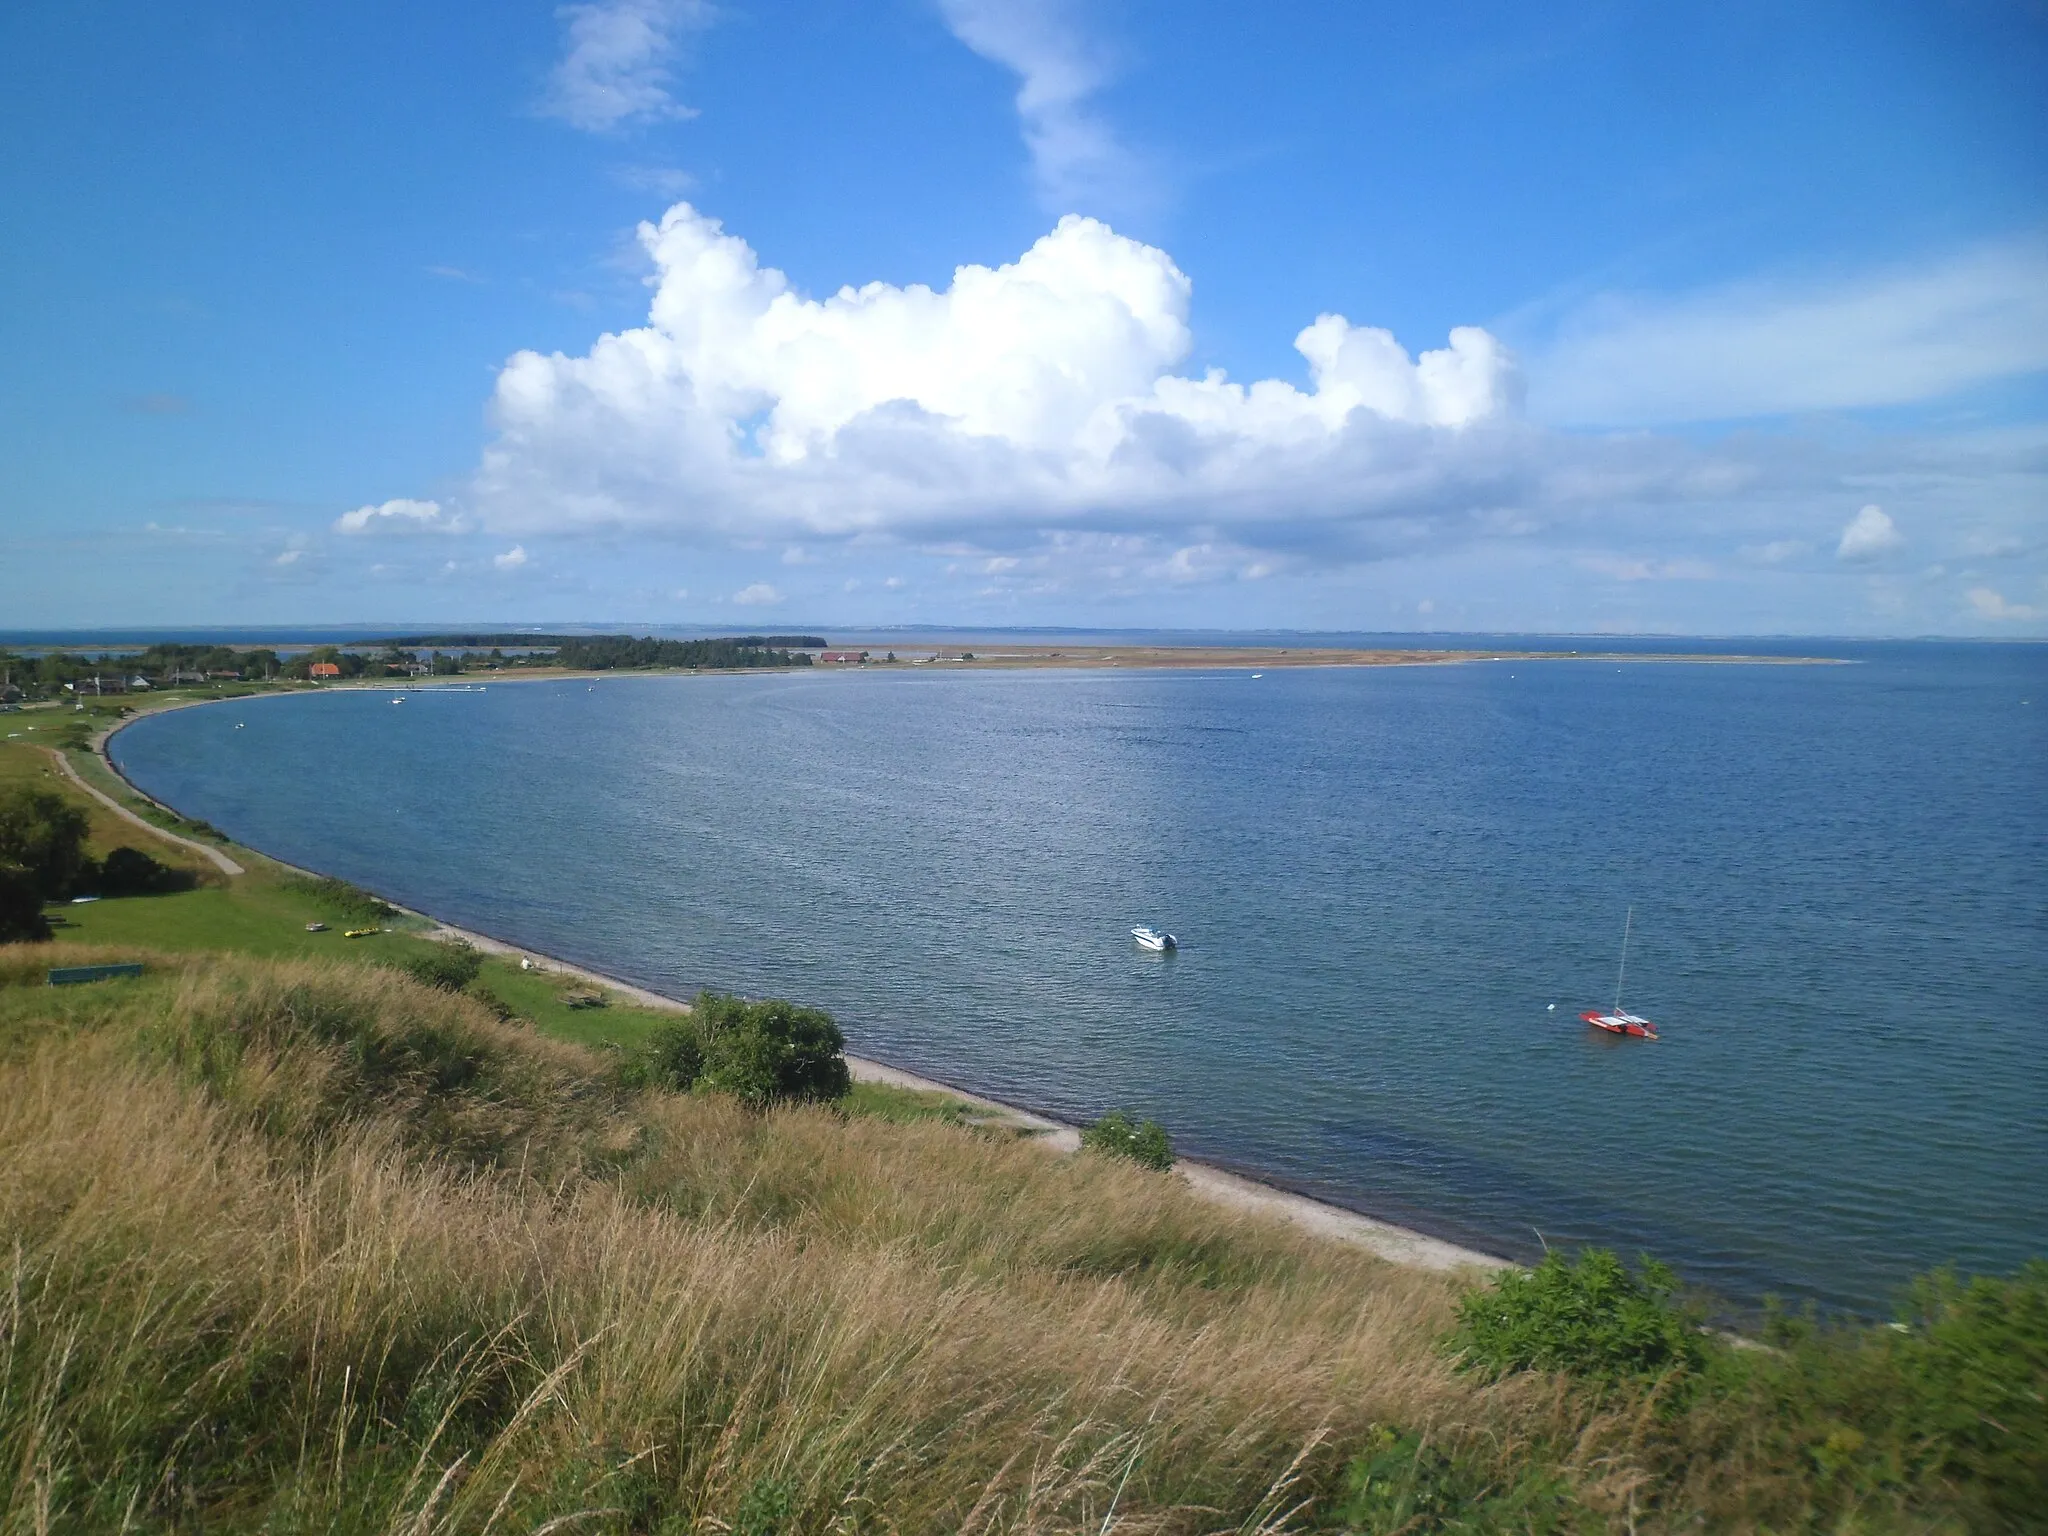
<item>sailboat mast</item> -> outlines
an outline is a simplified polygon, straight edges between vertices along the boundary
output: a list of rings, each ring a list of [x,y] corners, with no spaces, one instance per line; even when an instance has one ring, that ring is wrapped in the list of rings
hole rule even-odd
[[[1618,1016],[1621,1012],[1621,1001],[1625,979],[1626,959],[1630,934],[1632,927],[1632,904],[1629,905],[1625,921],[1624,942],[1622,948],[1617,981],[1617,991],[1614,1011]]]

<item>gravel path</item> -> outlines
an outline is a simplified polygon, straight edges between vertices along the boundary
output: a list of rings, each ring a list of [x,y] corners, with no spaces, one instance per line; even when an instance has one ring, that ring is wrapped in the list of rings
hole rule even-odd
[[[246,874],[245,869],[223,851],[156,826],[84,779],[60,749],[46,748],[61,770],[77,787],[93,797],[116,815],[156,837],[198,853],[209,860],[224,873],[232,877]]]

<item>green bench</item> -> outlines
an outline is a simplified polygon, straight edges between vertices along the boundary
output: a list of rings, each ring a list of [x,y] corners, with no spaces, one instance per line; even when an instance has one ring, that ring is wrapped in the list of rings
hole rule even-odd
[[[138,977],[144,974],[144,966],[140,963],[115,963],[50,969],[48,973],[48,985],[55,986],[88,983],[122,977]]]

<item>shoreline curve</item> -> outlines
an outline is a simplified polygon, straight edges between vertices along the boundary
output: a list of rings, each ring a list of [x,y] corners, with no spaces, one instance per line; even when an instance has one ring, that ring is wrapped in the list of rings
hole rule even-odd
[[[1172,1170],[1195,1194],[1218,1205],[1289,1222],[1323,1238],[1350,1243],[1394,1264],[1438,1272],[1465,1270],[1493,1271],[1518,1267],[1514,1261],[1289,1190],[1253,1176],[1195,1160],[1178,1159]],[[946,1095],[969,1104],[1056,1154],[1079,1150],[1079,1127],[890,1064],[846,1053],[849,1072],[857,1080]],[[399,911],[435,924],[428,938],[460,939],[494,955],[534,960],[556,971],[614,991],[644,1006],[661,1011],[689,1012],[688,1003],[572,962],[488,934],[447,923],[436,916],[392,902]],[[93,736],[87,748],[128,791],[172,814],[183,814],[133,783],[114,761],[107,745],[122,730],[144,718],[181,709],[251,701],[250,695],[235,698],[175,700],[124,717]],[[277,867],[318,877],[322,874],[250,848]],[[153,832],[158,830],[116,804],[115,808]],[[100,798],[105,798],[72,772],[73,780]],[[292,693],[253,697],[293,697]]]

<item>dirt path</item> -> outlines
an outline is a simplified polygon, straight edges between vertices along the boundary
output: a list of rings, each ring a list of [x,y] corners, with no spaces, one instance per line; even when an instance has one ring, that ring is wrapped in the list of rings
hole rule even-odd
[[[60,749],[46,748],[61,770],[74,785],[98,801],[115,814],[151,835],[200,854],[209,860],[226,875],[236,877],[246,873],[244,867],[220,850],[156,826],[84,779]]]

